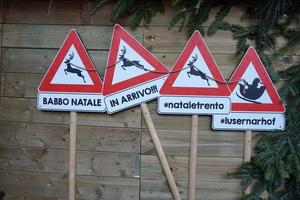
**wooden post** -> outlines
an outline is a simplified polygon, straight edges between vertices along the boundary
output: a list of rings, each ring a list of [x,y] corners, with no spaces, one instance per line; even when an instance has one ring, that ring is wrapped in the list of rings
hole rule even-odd
[[[168,163],[158,136],[156,130],[146,103],[143,103],[139,106],[141,106],[142,112],[144,116],[149,131],[155,148],[161,164],[165,175],[167,179],[171,192],[175,200],[181,200],[180,194],[179,193],[173,176]]]
[[[251,159],[251,150],[252,136],[252,132],[251,130],[247,130],[244,135],[244,163],[247,162],[249,162]],[[250,192],[250,187],[248,187],[247,189],[246,187],[245,194],[249,194]]]
[[[77,119],[77,113],[72,111],[71,113],[70,111],[70,126],[69,151],[69,200],[75,200],[76,193],[75,190],[75,183],[76,161],[76,137]]]
[[[251,130],[247,130],[245,133],[244,138],[244,162],[249,162],[251,159],[251,148],[252,132]]]
[[[195,200],[195,186],[197,161],[197,143],[198,125],[198,115],[194,115],[196,114],[192,115],[191,128],[190,147],[189,169],[189,189],[188,193],[189,197],[188,199],[191,200]]]

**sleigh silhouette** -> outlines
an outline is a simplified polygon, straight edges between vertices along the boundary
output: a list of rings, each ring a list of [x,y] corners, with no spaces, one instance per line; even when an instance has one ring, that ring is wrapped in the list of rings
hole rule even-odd
[[[238,97],[246,101],[259,104],[262,102],[257,101],[264,93],[266,88],[265,87],[265,86],[258,87],[258,83],[262,83],[259,78],[255,78],[252,83],[253,84],[249,84],[246,80],[244,85],[239,83],[240,89],[239,91],[241,95],[240,95],[237,93],[236,93]]]

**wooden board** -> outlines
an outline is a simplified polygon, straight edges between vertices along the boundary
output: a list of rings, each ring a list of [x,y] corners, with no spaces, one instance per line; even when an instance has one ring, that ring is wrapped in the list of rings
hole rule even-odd
[[[197,144],[198,148],[197,156],[216,157],[226,157],[243,158],[243,132],[225,132],[221,131],[217,132],[209,131],[198,131],[198,140]],[[158,130],[158,134],[159,136],[166,155],[189,156],[189,148],[190,130],[171,130]],[[142,135],[142,154],[147,155],[154,155],[155,151],[152,143],[148,133],[145,128]]]
[[[1,180],[0,185],[0,189],[4,191],[8,195],[31,196],[37,196],[49,198],[51,197],[61,199],[67,198],[67,189],[68,177],[64,174],[52,174],[32,172],[22,172],[4,171],[0,171],[0,176]],[[98,199],[109,200],[114,199],[135,200],[139,198],[139,181],[140,180],[136,179],[105,177],[83,176],[78,176],[76,180],[77,189],[76,192],[76,197],[79,199]]]
[[[171,115],[162,115],[158,114],[157,109],[157,102],[156,100],[149,103],[147,103],[147,104],[156,128],[158,129],[175,130],[190,130],[190,124],[191,116]],[[211,116],[203,116],[199,117],[199,130],[211,130],[210,126]],[[146,124],[144,120],[142,120],[142,128],[147,128]]]
[[[186,44],[187,40],[187,32],[186,28],[179,32],[176,28],[169,30],[165,27],[146,27],[144,34],[144,44],[149,51],[158,52],[181,52]],[[219,30],[214,34],[210,36],[205,35],[204,39],[209,49],[212,53],[233,54],[236,52],[236,40],[232,38],[232,33],[229,31],[223,31]],[[278,47],[282,47],[286,44],[286,40],[283,38],[278,38],[277,45]],[[295,50],[294,54],[299,55],[299,48],[295,46]]]
[[[100,50],[109,50],[113,26],[96,26],[62,25],[40,25],[18,24],[3,24],[3,46],[6,47],[38,48],[59,48],[67,35],[67,34],[71,28],[75,28],[78,32],[81,38],[87,49]],[[128,27],[125,26],[124,28],[133,34],[136,39],[141,42],[142,40],[143,31],[140,27],[133,31]]]
[[[237,167],[239,165],[243,162],[243,158],[236,158],[228,157],[230,158],[222,157],[197,157],[197,172],[196,181],[201,181],[203,182],[208,181],[213,182],[211,181],[222,182],[240,182],[240,179],[230,179],[225,175],[229,172],[233,172]],[[166,180],[160,167],[159,161],[155,155],[143,155],[141,159],[141,180]],[[176,181],[188,181],[189,160],[188,156],[184,157],[180,156],[166,156],[173,174]]]
[[[100,10],[93,16],[90,15],[90,11],[96,2],[92,0],[85,1],[79,0],[67,0],[53,1],[49,10],[50,1],[30,0],[19,2],[21,1],[16,0],[4,1],[4,22],[6,23],[47,24],[79,24],[108,25],[112,25],[111,18],[111,11],[115,5],[113,3],[109,3]],[[119,23],[123,24],[128,25],[128,17],[124,17],[120,19]]]
[[[176,13],[176,11],[175,7],[171,5],[171,1],[164,1],[165,8],[165,12],[161,14],[162,13],[158,13],[152,20],[150,24],[150,26],[154,27],[155,26],[161,26],[168,27],[173,17]],[[243,14],[245,9],[241,7],[236,6],[231,8],[231,10],[225,18],[224,20],[231,22],[229,23],[234,23],[246,26],[249,25],[249,20],[245,20],[241,21],[240,19]],[[209,18],[202,25],[207,27],[214,21],[216,13],[218,12],[221,7],[222,6],[220,6],[212,8],[209,14]],[[176,30],[179,28],[176,28],[182,24],[179,23],[175,25],[174,29]]]
[[[39,123],[60,124],[69,124],[69,112],[53,112],[41,111],[37,110],[36,101],[35,99],[23,98],[12,98],[2,97],[1,106],[2,111],[0,116],[0,120],[4,121],[21,122],[35,122]],[[139,127],[141,122],[141,114],[139,108],[133,108],[128,110],[112,115],[101,113],[78,113],[78,125],[94,126],[117,127]]]
[[[178,30],[174,29],[169,30],[165,27],[149,27],[145,29],[144,38],[144,45],[149,49],[154,52],[180,52],[184,47],[187,41],[186,29],[180,32]],[[204,37],[209,49],[213,53],[228,53],[232,54],[235,53],[235,45],[236,41],[232,39],[231,32],[225,31],[219,31],[212,36],[208,37]]]
[[[235,200],[240,199],[241,195],[241,188],[240,183],[228,182],[208,182],[196,181],[196,195],[197,199],[214,200],[218,199],[231,200]],[[165,200],[172,200],[172,198],[168,190],[169,190],[167,185],[165,181],[142,180],[141,185],[141,199],[146,200],[158,200],[156,199]],[[187,189],[188,181],[177,181],[182,199],[187,199]]]
[[[0,170],[21,171],[56,173],[68,173],[68,150],[64,150],[45,148],[16,147],[10,146],[0,146]],[[132,178],[139,177],[139,168],[140,159],[138,154],[112,153],[101,152],[85,151],[77,151],[76,166],[76,174],[81,175],[100,176],[121,177]]]
[[[52,148],[53,149],[68,149],[69,139],[69,126],[67,125],[42,124],[36,123],[0,122],[0,145],[10,146],[27,147]],[[78,126],[77,131],[77,150],[94,151],[116,152],[131,153],[140,153],[140,130],[132,128],[101,127],[93,126]]]
[[[89,16],[89,10],[95,0],[67,0],[53,1],[48,15],[49,1],[31,0],[21,2],[17,0],[1,1],[3,17],[0,18],[3,29],[1,48],[0,115],[0,188],[7,193],[6,200],[28,199],[33,200],[66,200],[68,183],[67,168],[69,136],[69,112],[52,112],[38,111],[36,107],[37,86],[48,68],[70,28],[76,28],[100,74],[103,77],[107,60],[113,26],[109,18],[114,3],[110,3],[93,17]],[[88,200],[93,199],[156,200],[173,199],[164,177],[139,106],[113,115],[103,113],[78,113],[77,146],[77,160],[76,199]],[[233,171],[242,163],[243,149],[243,132],[211,131],[211,116],[199,116],[196,192],[197,199],[214,200],[229,200],[240,199],[242,192],[240,181],[236,179],[226,179],[225,174]],[[161,115],[157,114],[157,100],[147,103],[166,154],[180,191],[182,199],[187,199],[188,183],[188,158],[190,135],[190,116]],[[166,0],[166,13],[155,16],[149,26],[140,26],[134,32],[129,28],[129,18],[122,18],[120,22],[161,61],[169,68],[173,66],[187,40],[186,31],[178,32],[178,26],[168,31],[169,23],[175,10]],[[234,57],[236,42],[229,31],[218,31],[215,35],[204,37],[224,77],[228,79],[241,58]],[[280,70],[300,62],[299,47],[274,62],[274,69]],[[239,21],[244,8],[234,7],[225,20],[247,26],[250,21]],[[206,29],[214,19],[215,14],[219,8],[214,8],[204,25]],[[278,42],[279,47],[285,44],[285,40],[281,37]]]

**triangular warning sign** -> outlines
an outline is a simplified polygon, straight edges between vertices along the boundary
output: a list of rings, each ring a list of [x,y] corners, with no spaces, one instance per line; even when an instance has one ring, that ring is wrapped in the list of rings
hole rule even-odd
[[[87,52],[76,31],[73,28],[69,33],[51,64],[38,89],[40,93],[41,92],[52,92],[83,93],[101,93],[102,89],[102,82]]]
[[[159,94],[168,95],[181,95],[204,96],[229,96],[230,92],[227,85],[223,83],[224,81],[223,77],[206,45],[206,44],[199,31],[195,31],[187,43],[181,54],[177,60],[170,74],[167,78],[162,87]]]
[[[115,25],[113,33],[111,45],[109,53],[107,67],[105,75],[104,82],[103,94],[107,95],[121,91],[132,87],[138,85],[142,84],[166,75],[168,73],[168,69],[157,59],[144,47],[124,29],[119,25]]]
[[[230,82],[234,83],[229,85],[231,92],[230,98],[232,103],[232,111],[235,112],[275,112],[284,112],[285,110],[284,106],[268,74],[257,53],[253,47],[249,47],[246,53],[238,66],[231,77]]]

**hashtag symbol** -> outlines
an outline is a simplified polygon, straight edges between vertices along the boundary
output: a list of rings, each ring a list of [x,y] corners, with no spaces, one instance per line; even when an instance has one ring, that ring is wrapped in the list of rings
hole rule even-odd
[[[164,103],[164,107],[168,108],[168,103]]]
[[[226,121],[223,119],[221,119],[221,123],[224,123]]]

